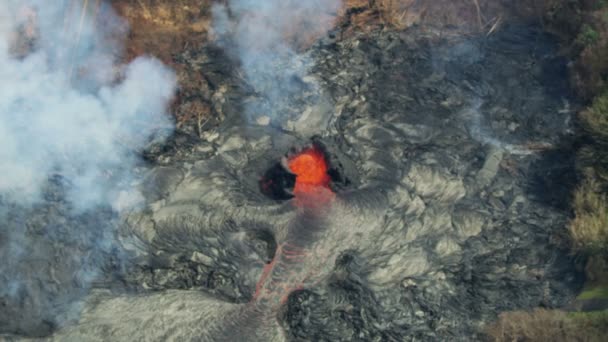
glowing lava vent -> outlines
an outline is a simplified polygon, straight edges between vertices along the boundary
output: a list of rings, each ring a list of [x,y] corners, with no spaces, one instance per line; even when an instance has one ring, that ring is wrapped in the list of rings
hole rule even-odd
[[[292,154],[281,162],[276,164],[266,171],[259,183],[261,192],[272,199],[279,200],[286,200],[296,197],[296,205],[313,206],[324,203],[334,198],[334,193],[330,187],[330,183],[334,182],[336,178],[341,179],[339,174],[335,170],[331,170],[323,149],[318,146],[314,145],[297,153]]]
[[[330,181],[330,177],[328,174],[328,166],[322,151],[316,147],[310,147],[288,159],[288,167],[296,176],[294,191],[294,195],[317,192],[319,188],[323,188],[327,189]]]

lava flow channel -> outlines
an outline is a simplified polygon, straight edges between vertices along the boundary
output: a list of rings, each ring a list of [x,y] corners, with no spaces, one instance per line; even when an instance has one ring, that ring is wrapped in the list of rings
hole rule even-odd
[[[300,239],[294,239],[279,244],[272,262],[266,265],[256,286],[256,291],[252,301],[262,305],[269,305],[275,309],[280,305],[284,304],[289,294],[294,291],[312,284],[317,277],[322,273],[317,265],[324,265],[327,256],[318,251],[314,253],[307,249]],[[318,148],[313,146],[304,150],[288,159],[288,168],[296,177],[293,193],[296,198],[295,203],[301,207],[313,209],[314,210],[307,212],[317,218],[322,211],[317,210],[321,206],[325,207],[336,196],[329,187],[330,177],[327,172],[328,168],[324,153]]]

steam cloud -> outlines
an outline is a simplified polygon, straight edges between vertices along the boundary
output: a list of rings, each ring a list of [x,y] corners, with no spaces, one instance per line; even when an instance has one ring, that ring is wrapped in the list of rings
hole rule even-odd
[[[108,184],[99,181],[104,179],[103,173],[110,170],[127,169],[132,163],[125,145],[132,149],[141,148],[155,129],[170,127],[170,123],[164,111],[175,86],[174,75],[156,60],[145,58],[136,59],[124,70],[124,80],[114,83],[115,66],[120,55],[120,47],[114,39],[123,35],[126,25],[111,13],[109,7],[103,7],[97,17],[105,22],[95,21],[91,16],[92,8],[88,10],[81,27],[80,8],[69,7],[71,1],[10,0],[8,8],[2,8],[0,30],[0,140],[0,175],[0,192],[8,193],[22,201],[33,201],[50,174],[59,173],[73,184],[71,201],[85,207],[107,202],[105,195]],[[15,51],[16,40],[15,31],[36,30],[32,52],[20,58]]]
[[[308,69],[312,64],[306,55],[298,52],[298,48],[325,34],[333,27],[335,18],[342,4],[341,0],[228,0],[226,5],[216,4],[213,9],[214,22],[213,29],[229,51],[237,55],[249,84],[261,100],[246,106],[247,116],[251,119],[264,115],[275,117],[290,105],[284,102],[292,101],[302,92],[301,81],[308,73]]]
[[[123,68],[118,66],[122,54],[121,39],[127,31],[127,25],[113,13],[109,5],[102,3],[100,8],[94,8],[96,1],[64,0],[4,0],[0,6],[0,257],[0,304],[7,300],[10,308],[12,301],[30,302],[30,311],[41,317],[33,317],[21,312],[26,320],[49,319],[43,311],[67,304],[58,302],[72,297],[56,295],[57,287],[47,278],[61,278],[61,274],[49,276],[46,263],[36,264],[31,260],[51,260],[61,254],[64,274],[83,289],[92,281],[102,261],[99,256],[113,244],[112,228],[106,223],[83,218],[84,213],[102,207],[123,208],[125,202],[120,190],[132,179],[132,170],[138,160],[134,152],[146,146],[155,132],[171,130],[172,124],[165,112],[176,85],[174,73],[153,58],[138,58]],[[33,238],[26,223],[28,216],[15,213],[35,209],[41,202],[50,178],[59,176],[65,186],[64,200],[72,206],[68,215],[88,224],[79,231],[70,231],[66,223],[45,222],[43,238]],[[71,255],[69,250],[58,253],[56,243],[60,246],[71,243],[69,239],[81,239],[77,244],[84,254]],[[0,334],[4,329],[22,331],[3,321],[11,318],[6,311],[0,315]],[[71,285],[58,284],[68,289]]]

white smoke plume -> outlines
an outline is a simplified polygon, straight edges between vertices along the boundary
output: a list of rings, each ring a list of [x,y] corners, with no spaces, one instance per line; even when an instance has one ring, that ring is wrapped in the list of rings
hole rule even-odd
[[[176,86],[175,74],[156,59],[145,57],[137,58],[127,65],[121,64],[123,40],[128,32],[127,24],[115,14],[105,0],[1,0],[0,5],[0,261],[0,333],[16,333],[30,335],[45,335],[79,310],[76,303],[100,274],[108,255],[121,258],[124,253],[116,250],[115,231],[110,221],[124,205],[128,186],[133,179],[133,169],[139,161],[137,155],[160,132],[169,133],[174,125],[166,112]],[[48,188],[61,184],[52,201],[48,201]]]
[[[171,127],[171,123],[164,112],[175,88],[174,74],[155,59],[140,57],[121,70],[116,67],[121,54],[120,38],[126,33],[126,24],[113,14],[109,6],[103,4],[97,9],[94,1],[85,2],[90,6],[83,8],[83,1],[9,0],[0,10],[0,147],[0,192],[23,202],[35,200],[39,196],[41,187],[50,174],[59,174],[72,183],[70,199],[83,208],[108,202],[109,175],[118,170],[128,170],[133,162],[130,152],[144,146],[152,133],[159,129]]]
[[[251,103],[245,108],[249,119],[262,115],[274,117],[284,109],[281,105],[303,90],[298,85],[308,73],[308,69],[312,64],[307,55],[299,52],[299,48],[324,35],[334,26],[338,12],[342,6],[342,0],[228,0],[223,4],[215,5],[213,9],[213,28],[216,35],[230,52],[237,55],[248,82],[262,102]]]

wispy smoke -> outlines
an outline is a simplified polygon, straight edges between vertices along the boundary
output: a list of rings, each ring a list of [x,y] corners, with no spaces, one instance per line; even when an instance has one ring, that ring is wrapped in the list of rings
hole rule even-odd
[[[124,193],[120,191],[132,179],[132,170],[137,162],[136,152],[146,146],[157,132],[171,130],[172,124],[165,112],[176,85],[175,74],[156,60],[145,57],[137,59],[125,66],[120,66],[122,39],[127,31],[127,25],[113,13],[109,5],[98,1],[64,0],[3,0],[0,9],[0,257],[0,302],[19,296],[21,301],[29,301],[32,312],[44,317],[40,311],[67,304],[46,301],[62,287],[71,289],[74,283],[62,284],[62,275],[49,274],[47,260],[58,264],[68,278],[84,287],[93,280],[100,262],[98,250],[108,250],[112,243],[112,233],[107,222],[94,222],[86,213],[101,207],[119,209],[125,206]],[[69,231],[73,226],[63,222],[43,222],[33,225],[28,210],[35,213],[37,206],[43,206],[50,178],[62,180],[62,201],[69,203],[69,212],[61,212],[61,217],[69,216],[83,224],[78,231]],[[72,255],[70,250],[57,251],[58,246],[77,246],[81,254]],[[0,314],[0,332],[10,324],[1,320],[11,318]],[[34,227],[40,231],[32,234]]]
[[[299,93],[307,91],[306,87],[315,87],[309,82],[305,87],[302,81],[312,64],[306,55],[297,52],[315,39],[327,33],[333,26],[338,11],[342,6],[341,0],[228,0],[226,5],[216,5],[213,9],[214,23],[213,27],[216,34],[227,49],[238,56],[248,82],[260,100],[246,106],[247,116],[251,119],[262,116],[276,117],[301,97]]]
[[[8,8],[1,8],[2,24],[0,31],[0,133],[0,175],[0,192],[9,193],[20,200],[34,200],[50,173],[60,174],[72,183],[71,199],[77,204],[86,206],[104,203],[108,185],[104,181],[113,170],[128,169],[132,163],[128,152],[141,148],[155,129],[171,126],[164,110],[176,84],[173,74],[156,60],[145,58],[135,60],[123,70],[122,80],[114,82],[119,70],[113,68],[121,54],[115,38],[122,36],[126,25],[112,14],[107,6],[101,8],[94,20],[92,7],[86,10],[84,19],[78,1],[10,0]]]

